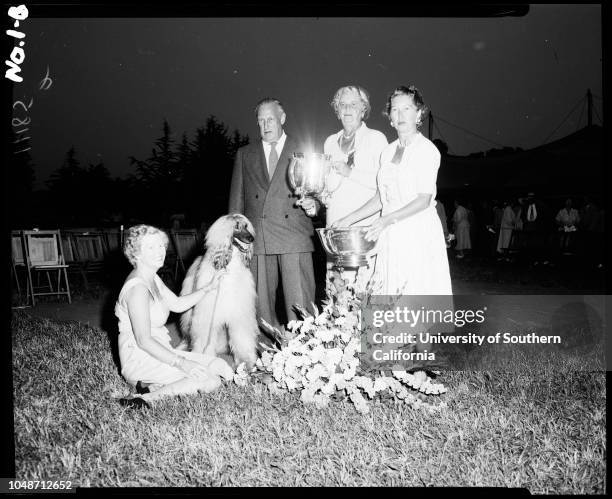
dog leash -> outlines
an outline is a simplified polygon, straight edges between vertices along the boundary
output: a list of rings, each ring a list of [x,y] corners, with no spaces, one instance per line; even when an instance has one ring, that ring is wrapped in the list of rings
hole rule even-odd
[[[209,326],[208,336],[209,340],[211,339],[211,335],[212,327],[214,322],[214,318],[216,310],[217,303],[220,292],[220,287],[221,283],[219,282],[218,286],[217,286],[213,308],[210,325]],[[215,276],[213,274],[213,280]]]
[[[220,287],[221,283],[219,282],[216,290],[215,297],[211,319],[208,332],[208,338],[211,339],[211,333],[219,295],[220,291]],[[197,276],[204,262],[204,258],[202,258],[195,273],[196,278],[195,278],[193,283],[192,292],[196,292],[197,282]],[[188,330],[191,331],[192,322],[193,320],[194,313],[192,310],[190,318],[189,326]],[[213,282],[217,273],[215,272],[212,277],[208,284]]]

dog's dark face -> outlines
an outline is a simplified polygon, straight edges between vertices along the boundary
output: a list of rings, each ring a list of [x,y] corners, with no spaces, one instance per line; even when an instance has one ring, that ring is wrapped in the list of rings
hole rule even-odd
[[[231,260],[234,246],[238,249],[243,260],[244,265],[248,267],[252,258],[253,244],[255,236],[255,231],[250,221],[243,214],[233,214],[220,217],[209,229],[206,236],[206,244],[207,250],[213,252],[213,264],[216,269],[221,269],[226,267]]]
[[[244,216],[236,214],[237,215],[232,215],[234,221],[233,244],[243,253],[245,253],[252,249],[252,245],[255,237],[254,230],[249,220]]]

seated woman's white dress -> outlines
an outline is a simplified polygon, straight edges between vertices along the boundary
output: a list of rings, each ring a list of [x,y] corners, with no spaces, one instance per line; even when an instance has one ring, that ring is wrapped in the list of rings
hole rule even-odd
[[[180,369],[160,361],[139,347],[136,342],[128,313],[127,304],[125,300],[127,291],[137,284],[144,284],[149,290],[153,298],[150,302],[150,310],[151,336],[162,345],[176,354],[201,364],[209,370],[209,377],[214,378],[219,374],[226,378],[234,373],[227,363],[222,359],[208,355],[176,350],[171,345],[171,340],[169,332],[165,325],[170,311],[165,302],[155,297],[144,280],[138,277],[134,277],[124,283],[115,306],[115,314],[119,321],[119,338],[118,342],[122,376],[133,386],[138,382],[166,385],[180,380],[188,376]],[[162,280],[156,275],[154,280],[159,289],[165,285]]]
[[[385,229],[381,234],[378,241],[376,266],[372,280],[373,294],[380,295],[452,295],[452,290],[445,239],[439,216],[435,207],[437,173],[440,163],[440,153],[432,142],[419,133],[411,143],[404,150],[399,164],[395,164],[391,161],[399,144],[399,140],[394,141],[382,152],[380,169],[377,178],[381,199],[383,216],[402,208],[417,197],[417,193],[431,193],[430,205],[424,210],[414,215],[401,220]]]

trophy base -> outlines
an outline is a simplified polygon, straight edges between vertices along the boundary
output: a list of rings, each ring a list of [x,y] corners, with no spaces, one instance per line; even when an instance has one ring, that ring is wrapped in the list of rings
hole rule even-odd
[[[357,267],[368,266],[368,258],[364,255],[344,255],[342,256],[336,256],[333,265],[334,267],[351,268]]]

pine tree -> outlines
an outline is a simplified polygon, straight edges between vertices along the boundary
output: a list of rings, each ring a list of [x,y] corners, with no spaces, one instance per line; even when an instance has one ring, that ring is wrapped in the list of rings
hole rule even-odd
[[[163,127],[163,135],[155,141],[155,145],[149,158],[143,161],[130,155],[130,163],[136,166],[136,176],[151,189],[156,192],[162,190],[170,184],[177,182],[177,155],[174,151],[174,139],[172,139],[170,127],[167,121],[164,118]]]

